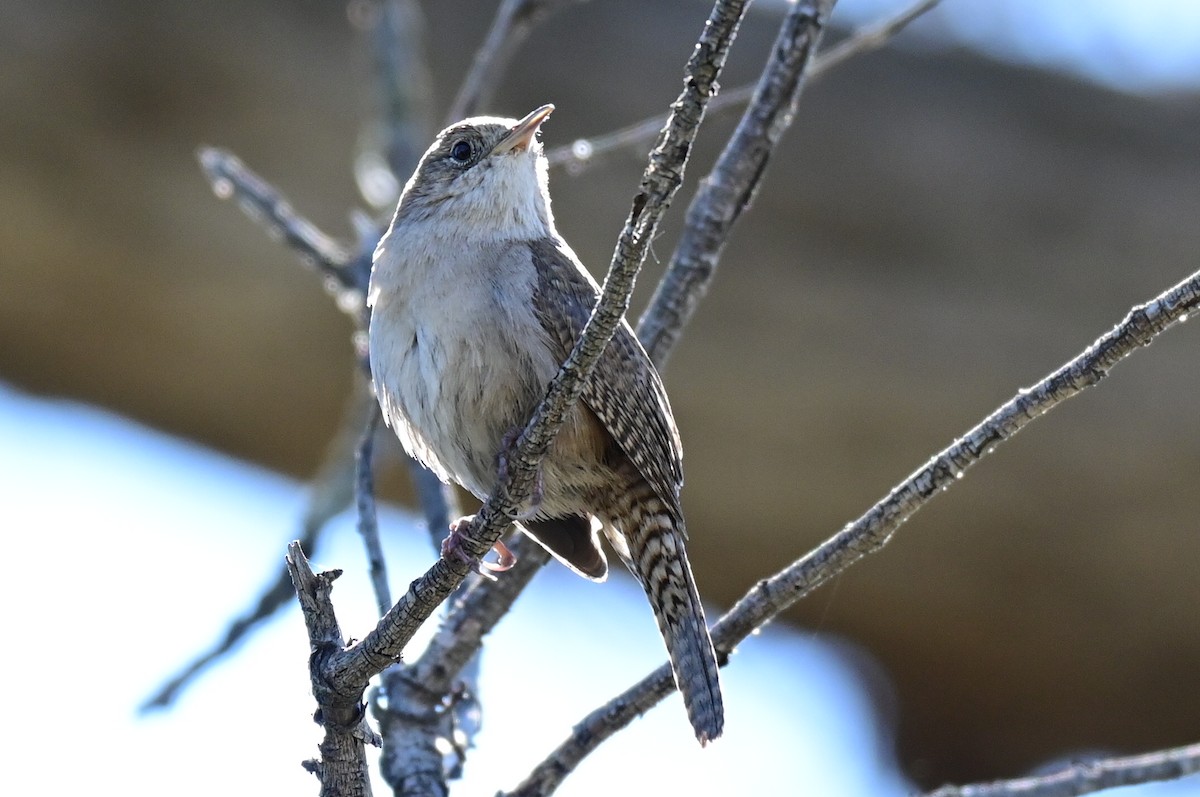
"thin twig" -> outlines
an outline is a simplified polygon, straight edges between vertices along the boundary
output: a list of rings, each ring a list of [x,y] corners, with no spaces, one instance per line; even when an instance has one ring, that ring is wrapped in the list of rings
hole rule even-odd
[[[416,459],[408,458],[410,475],[434,550],[438,550],[452,520],[462,516],[460,503],[453,487],[439,480],[433,472],[425,468]]]
[[[670,263],[638,325],[638,336],[655,362],[664,363],[711,281],[731,229],[750,204],[766,170],[768,159],[793,119],[801,93],[806,68],[821,39],[824,24],[832,10],[834,0],[794,3],[784,20],[751,102],[709,175],[703,180],[687,211],[684,228]]]
[[[431,124],[433,117],[432,85],[424,53],[424,17],[416,0],[358,0],[350,5],[350,21],[367,35],[373,65],[374,85],[380,110],[363,126],[361,152],[356,161],[356,173],[361,194],[375,208],[394,207],[404,181],[414,168],[432,135]]]
[[[1114,365],[1153,340],[1156,336],[1200,309],[1200,271],[1145,304],[1133,308],[1118,325],[1033,387],[1019,390],[1015,396],[901,483],[869,511],[808,554],[770,578],[761,581],[718,621],[711,634],[719,656],[728,656],[743,639],[818,586],[867,555],[881,549],[900,525],[935,497],[959,481],[966,470],[1040,416],[1103,379]],[[580,722],[565,742],[553,751],[509,797],[548,794],[547,784],[556,784],[596,747],[675,689],[669,665],[665,664]]]
[[[830,48],[814,57],[805,74],[806,81],[813,81],[852,57],[882,47],[912,22],[939,4],[942,0],[920,0],[895,15],[860,29]],[[565,167],[571,175],[577,175],[600,162],[601,157],[621,148],[637,146],[654,138],[665,122],[665,117],[660,115],[642,120],[612,132],[591,138],[579,139],[569,144],[548,151],[547,156],[551,165]],[[732,89],[724,90],[709,103],[708,113],[715,113],[745,105],[753,96],[758,84],[749,84]]]
[[[379,536],[373,474],[373,453],[376,434],[382,414],[377,404],[368,415],[357,449],[355,488],[357,515],[357,528],[363,540],[367,556],[369,576],[373,587],[380,615],[384,614],[392,604],[387,576],[387,569]]]
[[[910,6],[893,15],[861,28],[820,54],[815,58],[808,75],[811,79],[857,55],[877,49],[886,44],[911,23],[938,5],[942,0],[919,0]]]
[[[653,153],[616,249],[600,299],[577,344],[550,385],[545,399],[540,403],[509,459],[508,477],[496,489],[473,520],[463,529],[462,548],[478,561],[487,553],[532,491],[536,468],[570,407],[577,400],[583,384],[624,314],[637,270],[645,256],[657,224],[682,181],[685,164],[709,98],[746,7],[746,0],[718,0],[687,65],[684,91],[673,105],[674,111]],[[398,658],[417,629],[474,568],[458,557],[442,558],[417,580],[364,639],[329,657],[322,677],[346,691],[365,690],[368,680]]]
[[[1049,774],[1037,776],[962,786],[945,786],[929,793],[926,797],[1074,797],[1112,788],[1160,781],[1173,780],[1200,772],[1200,743],[1134,756],[1077,762]]]
[[[502,0],[485,40],[476,52],[473,62],[447,115],[446,123],[451,124],[475,114],[489,101],[491,94],[500,81],[511,57],[536,26],[551,14],[572,3],[582,3],[588,0]]]
[[[217,198],[236,200],[240,208],[253,220],[264,226],[272,237],[280,239],[297,252],[305,263],[315,268],[325,277],[327,288],[338,295],[338,306],[357,318],[365,304],[366,282],[356,269],[349,267],[354,258],[354,252],[325,234],[295,211],[279,191],[243,164],[241,160],[227,150],[204,146],[196,154]]]

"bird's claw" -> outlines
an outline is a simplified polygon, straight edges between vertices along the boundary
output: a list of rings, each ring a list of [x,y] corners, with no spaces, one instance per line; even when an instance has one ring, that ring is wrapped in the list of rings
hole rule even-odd
[[[498,573],[510,570],[517,562],[517,558],[505,544],[501,541],[497,540],[492,549],[497,555],[497,559],[494,563],[486,560],[481,560],[480,567],[492,573]]]
[[[497,555],[497,561],[477,560],[465,549],[462,543],[465,528],[472,521],[474,516],[466,516],[450,524],[450,532],[441,543],[441,556],[446,559],[454,558],[469,566],[474,565],[481,576],[495,580],[494,574],[507,571],[517,563],[516,557],[502,541],[497,540],[491,548]]]

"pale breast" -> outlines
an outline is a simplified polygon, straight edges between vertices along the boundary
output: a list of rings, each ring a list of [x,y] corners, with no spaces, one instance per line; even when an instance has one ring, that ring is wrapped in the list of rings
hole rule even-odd
[[[496,458],[506,434],[526,420],[556,370],[531,304],[533,273],[527,248],[516,245],[468,245],[461,242],[434,247],[441,257],[435,261],[419,248],[387,250],[377,260],[370,290],[373,310],[369,339],[373,378],[388,423],[395,429],[407,451],[443,477],[452,479],[482,498],[492,489],[496,478]]]

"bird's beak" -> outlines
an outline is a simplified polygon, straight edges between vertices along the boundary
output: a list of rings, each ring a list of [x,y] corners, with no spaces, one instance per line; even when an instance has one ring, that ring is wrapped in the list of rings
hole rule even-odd
[[[491,151],[492,155],[523,151],[528,149],[541,125],[552,112],[555,106],[551,104],[546,104],[530,113],[514,125],[507,135],[496,144]]]

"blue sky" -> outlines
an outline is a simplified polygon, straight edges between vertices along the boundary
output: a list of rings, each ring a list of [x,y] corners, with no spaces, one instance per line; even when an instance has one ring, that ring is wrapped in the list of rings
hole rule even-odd
[[[1199,91],[1200,87],[1200,2],[1193,0],[996,0],[945,0],[912,28],[905,41],[939,46],[967,45],[1002,60],[1068,72],[1120,90],[1135,92]],[[910,5],[913,0],[839,0],[834,16],[844,24],[861,24]]]

